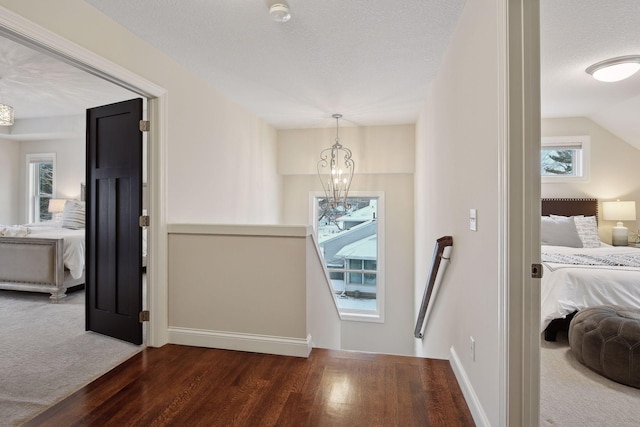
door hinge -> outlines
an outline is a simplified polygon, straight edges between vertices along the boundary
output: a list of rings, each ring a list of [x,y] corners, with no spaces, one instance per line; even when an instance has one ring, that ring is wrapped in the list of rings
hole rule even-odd
[[[531,267],[531,277],[534,278],[542,278],[543,276],[543,268],[541,264],[532,264]]]
[[[139,319],[140,323],[151,320],[150,319],[150,313],[148,310],[144,310],[139,313]]]
[[[140,120],[139,124],[139,128],[141,132],[149,132],[150,130],[150,121],[146,120]]]
[[[149,227],[150,223],[150,217],[147,215],[143,215],[139,217],[139,226],[142,227]]]

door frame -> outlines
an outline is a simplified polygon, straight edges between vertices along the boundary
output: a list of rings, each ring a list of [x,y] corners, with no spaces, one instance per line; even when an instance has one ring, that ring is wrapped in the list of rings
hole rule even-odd
[[[147,118],[152,123],[148,138],[147,180],[149,191],[149,209],[152,219],[148,228],[147,269],[147,299],[150,315],[146,337],[146,346],[159,347],[168,343],[168,284],[166,262],[159,262],[167,259],[166,193],[167,141],[168,91],[138,75],[36,24],[5,8],[0,6],[0,35],[32,48],[48,54],[89,73],[95,75],[147,98]]]
[[[502,96],[500,117],[503,121],[501,129],[507,140],[500,147],[500,181],[499,210],[500,236],[499,240],[500,286],[499,292],[500,364],[499,404],[500,426],[520,425],[527,426],[539,425],[540,405],[540,335],[539,330],[540,308],[539,279],[531,278],[531,264],[540,262],[539,220],[540,216],[540,46],[539,0],[501,0],[499,10],[505,22],[506,33],[498,36],[505,46],[500,56],[501,70],[506,70],[504,76],[499,76],[507,91]]]

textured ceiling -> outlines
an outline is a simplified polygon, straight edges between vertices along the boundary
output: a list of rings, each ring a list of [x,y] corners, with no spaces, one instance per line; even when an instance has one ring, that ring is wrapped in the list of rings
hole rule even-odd
[[[267,0],[240,1],[236,0],[194,1],[156,0],[85,0],[207,81],[221,92],[277,128],[298,128],[331,126],[331,113],[343,113],[345,124],[371,125],[414,123],[424,103],[430,82],[434,76],[464,4],[464,0],[288,0],[293,17],[287,23],[278,23],[270,20]]]
[[[606,83],[597,81],[583,71],[590,65],[609,58],[640,53],[640,0],[541,0],[541,96],[543,117],[588,117],[623,139],[640,149],[640,73],[620,82]]]
[[[137,95],[51,57],[4,38],[0,38],[0,101],[10,105],[14,108],[15,119],[26,119],[56,116],[83,115],[86,109],[136,97]]]
[[[460,1],[400,0],[392,3],[375,0],[289,0],[294,18],[283,25],[268,19],[268,0],[193,0],[186,2],[166,0],[86,0],[200,76],[229,97],[278,128],[333,126],[332,113],[339,112],[345,115],[344,125],[376,125],[414,122],[464,3]],[[640,54],[640,0],[541,0],[541,96],[543,117],[588,117],[640,149],[640,73],[625,81],[614,83],[597,82],[584,72],[585,67],[601,60],[621,55]],[[86,108],[130,98],[135,95],[49,57],[0,38],[0,95],[4,101],[14,106],[17,119],[82,113]]]

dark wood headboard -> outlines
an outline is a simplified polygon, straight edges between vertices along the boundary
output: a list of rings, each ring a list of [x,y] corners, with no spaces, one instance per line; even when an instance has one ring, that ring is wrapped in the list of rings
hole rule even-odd
[[[551,214],[557,215],[568,216],[576,215],[595,216],[597,222],[598,217],[598,200],[593,198],[580,198],[576,199],[568,198],[543,198],[542,201],[541,212],[543,216],[547,216]]]

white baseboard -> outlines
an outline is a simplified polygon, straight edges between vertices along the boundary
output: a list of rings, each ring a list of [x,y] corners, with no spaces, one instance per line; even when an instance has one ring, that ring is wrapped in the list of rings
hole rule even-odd
[[[260,335],[215,331],[174,327],[169,327],[169,343],[192,346],[223,349],[290,356],[301,357],[308,357],[312,349],[311,338],[309,334],[306,339]]]
[[[490,427],[491,425],[488,419],[465,371],[455,350],[452,345],[450,349],[450,356],[449,360],[455,375],[473,418],[477,426],[482,427]]]

